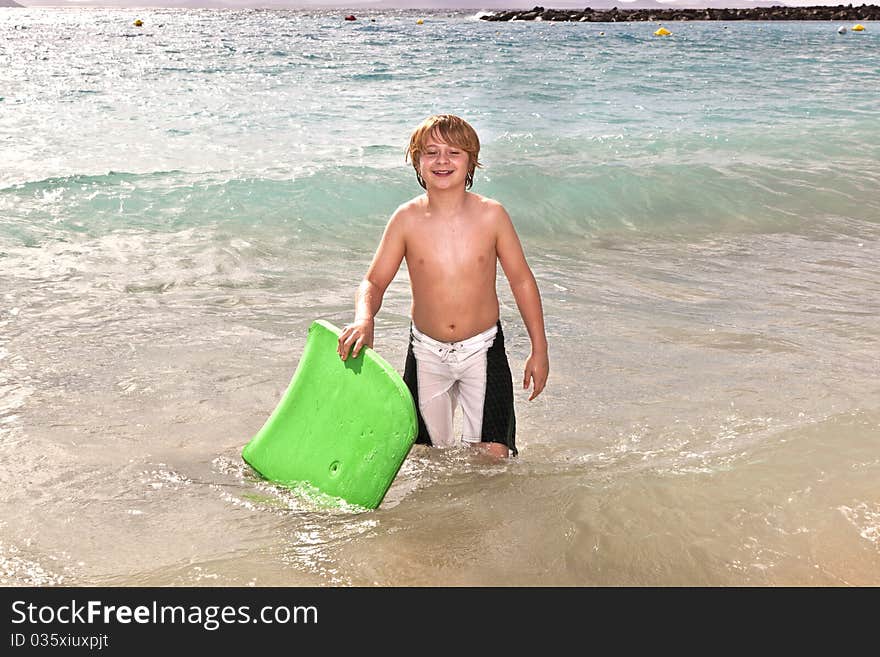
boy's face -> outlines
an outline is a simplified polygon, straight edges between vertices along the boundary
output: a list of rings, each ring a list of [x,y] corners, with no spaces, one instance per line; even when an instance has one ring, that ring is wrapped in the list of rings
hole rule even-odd
[[[437,132],[433,132],[427,139],[419,159],[419,172],[428,189],[434,188],[439,190],[450,189],[465,185],[466,179],[469,169],[469,154],[459,147],[446,143]]]

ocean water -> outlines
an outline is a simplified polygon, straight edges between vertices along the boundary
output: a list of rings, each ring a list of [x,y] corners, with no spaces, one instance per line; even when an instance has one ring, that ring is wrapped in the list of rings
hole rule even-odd
[[[344,22],[342,12],[64,9],[0,9],[0,585],[316,585],[793,586],[880,585],[880,29],[840,35],[832,23],[671,23],[672,37],[652,37],[656,24],[486,23],[470,12],[383,12]],[[517,393],[519,458],[486,464],[466,450],[413,449],[379,510],[336,507],[263,481],[240,458],[241,447],[258,431],[290,381],[312,320],[350,321],[354,292],[392,210],[421,191],[403,154],[410,132],[426,115],[460,113],[476,127],[484,145],[474,190],[503,202],[519,232],[543,295],[551,359],[550,384],[535,402]],[[402,370],[410,294],[404,269],[389,288],[377,326],[376,349]],[[515,382],[528,353],[528,339],[502,274],[498,286]]]

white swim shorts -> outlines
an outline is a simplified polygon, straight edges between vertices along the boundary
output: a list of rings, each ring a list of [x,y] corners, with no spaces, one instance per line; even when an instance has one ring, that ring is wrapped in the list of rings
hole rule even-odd
[[[515,431],[512,380],[503,342],[503,335],[500,322],[488,330],[460,342],[444,342],[433,339],[412,326],[404,377],[416,403],[419,419],[419,435],[416,442],[447,448],[456,444],[453,426],[453,418],[456,406],[461,406],[463,418],[461,440],[466,443],[497,442],[507,445],[512,454],[516,454],[514,443]]]

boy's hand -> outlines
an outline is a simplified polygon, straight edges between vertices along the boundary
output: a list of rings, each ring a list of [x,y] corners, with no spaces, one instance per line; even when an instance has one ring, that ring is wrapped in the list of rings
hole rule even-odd
[[[534,383],[533,388],[528,401],[535,399],[543,390],[546,384],[549,373],[549,359],[546,352],[536,354],[532,352],[526,362],[525,367],[523,383],[523,389],[528,389],[530,380]]]
[[[351,356],[356,358],[363,347],[372,347],[374,334],[374,320],[370,319],[358,320],[345,326],[339,338],[337,352],[344,362],[347,358],[351,349]]]

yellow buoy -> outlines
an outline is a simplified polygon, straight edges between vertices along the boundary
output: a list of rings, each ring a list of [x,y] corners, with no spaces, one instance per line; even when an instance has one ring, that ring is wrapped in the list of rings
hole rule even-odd
[[[424,21],[421,19],[419,19],[415,22],[419,25],[422,25]]]
[[[861,24],[857,24],[850,29],[853,31],[864,31],[865,27]]]
[[[673,34],[668,30],[662,27],[652,33],[656,36],[665,36]]]
[[[138,19],[133,22],[134,26],[138,26],[139,27],[143,25],[143,22],[139,19]]]

